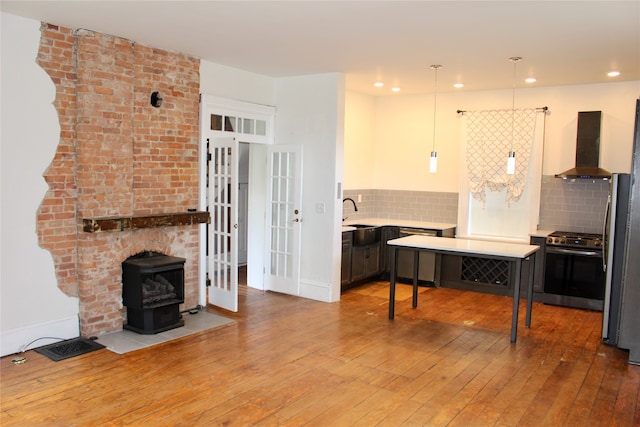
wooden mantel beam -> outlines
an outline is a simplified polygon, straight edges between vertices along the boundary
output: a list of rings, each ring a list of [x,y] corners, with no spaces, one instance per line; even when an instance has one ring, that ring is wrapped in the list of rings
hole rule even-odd
[[[93,233],[112,231],[122,231],[136,229],[176,226],[181,226],[205,223],[210,223],[210,216],[209,212],[202,211],[184,212],[157,214],[151,215],[121,216],[94,218],[83,218],[83,228],[84,232]]]

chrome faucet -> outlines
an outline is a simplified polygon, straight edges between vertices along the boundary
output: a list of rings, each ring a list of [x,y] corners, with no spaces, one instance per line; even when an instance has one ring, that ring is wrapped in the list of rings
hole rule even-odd
[[[343,203],[348,200],[352,202],[354,207],[355,212],[359,211],[358,210],[356,203],[352,198],[348,197],[343,199]],[[341,220],[343,221],[347,219],[349,217],[345,217]]]

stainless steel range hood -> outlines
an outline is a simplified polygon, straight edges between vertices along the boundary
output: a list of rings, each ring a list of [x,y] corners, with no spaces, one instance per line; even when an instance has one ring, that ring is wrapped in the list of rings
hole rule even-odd
[[[576,157],[575,167],[554,176],[558,178],[569,179],[608,179],[612,176],[610,172],[599,167],[600,128],[601,126],[601,111],[578,112],[577,128]]]

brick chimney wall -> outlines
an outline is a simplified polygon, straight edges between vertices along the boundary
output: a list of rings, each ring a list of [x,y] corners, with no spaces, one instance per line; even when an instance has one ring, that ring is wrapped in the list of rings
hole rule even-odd
[[[81,335],[86,336],[121,330],[127,312],[122,305],[121,263],[129,256],[148,250],[185,258],[185,308],[198,304],[198,225],[153,228],[115,232],[87,233],[82,230],[82,218],[142,215],[181,212],[198,206],[199,59],[187,55],[151,48],[125,39],[84,30],[77,31],[42,23],[38,64],[49,74],[57,89],[54,105],[58,112],[60,124],[60,141],[55,155],[44,176],[49,188],[38,212],[37,227],[40,245],[52,253],[59,288],[69,296],[79,297]],[[159,109],[150,105],[150,96],[156,90],[165,98]]]

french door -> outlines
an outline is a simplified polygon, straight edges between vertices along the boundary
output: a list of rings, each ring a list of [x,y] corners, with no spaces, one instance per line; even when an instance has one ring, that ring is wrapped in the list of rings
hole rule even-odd
[[[273,145],[268,147],[267,154],[267,204],[266,211],[267,217],[265,242],[267,242],[265,258],[265,274],[264,279],[265,289],[283,293],[295,295],[299,295],[300,243],[302,222],[303,218],[301,210],[302,194],[302,145]]]
[[[208,173],[207,204],[210,214],[211,222],[208,227],[207,238],[207,269],[210,286],[208,293],[208,303],[234,312],[238,311],[238,181],[238,162],[236,158],[239,148],[238,141],[234,138],[209,138],[208,149],[209,162]]]
[[[200,225],[199,284],[199,302],[203,305],[208,303],[233,311],[238,310],[238,257],[239,239],[238,216],[242,201],[238,196],[240,154],[238,150],[239,142],[255,144],[274,144],[275,107],[260,105],[201,94],[200,103],[200,176],[199,209],[210,211],[211,225]],[[247,271],[254,287],[264,289],[263,278],[266,268],[263,263],[263,250],[258,249],[258,254],[247,251]],[[253,229],[258,242],[263,234],[265,214],[253,212],[254,217],[247,215],[247,229]],[[259,188],[267,177],[260,174],[251,178],[254,188]],[[259,189],[256,198],[262,202],[263,193]],[[252,237],[247,235],[249,243]],[[263,155],[265,151],[257,150]]]

